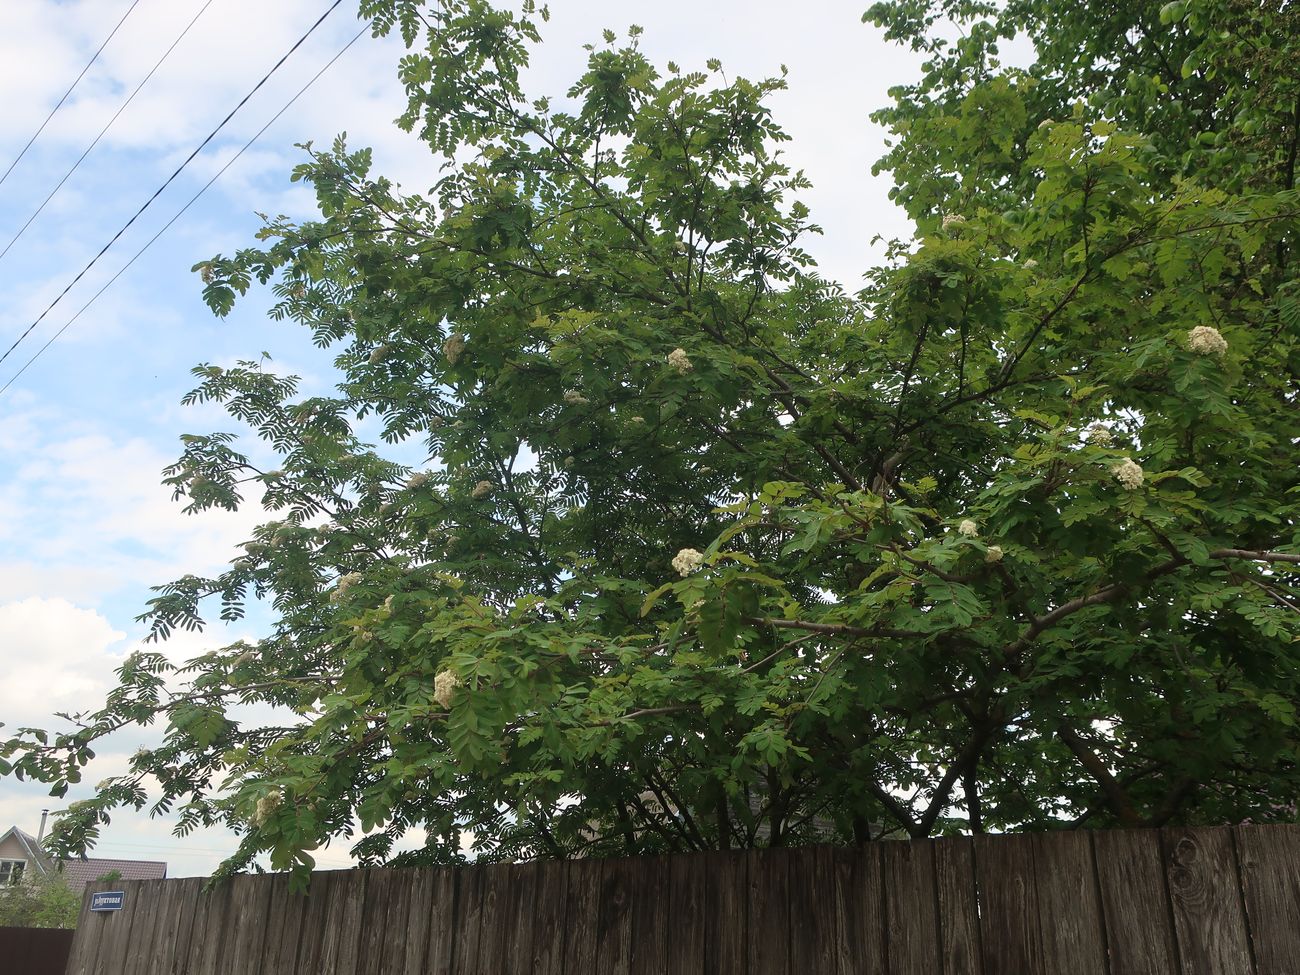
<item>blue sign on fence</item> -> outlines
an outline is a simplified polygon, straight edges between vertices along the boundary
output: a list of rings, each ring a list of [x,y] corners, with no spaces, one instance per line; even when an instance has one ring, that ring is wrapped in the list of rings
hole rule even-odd
[[[124,891],[119,891],[94,892],[91,898],[90,911],[116,911],[123,909],[124,899]]]

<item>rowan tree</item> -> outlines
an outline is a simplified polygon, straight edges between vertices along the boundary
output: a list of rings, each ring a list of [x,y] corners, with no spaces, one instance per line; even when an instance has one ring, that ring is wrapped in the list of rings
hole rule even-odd
[[[406,127],[447,167],[430,194],[403,194],[342,140],[308,153],[293,177],[316,189],[318,220],[269,219],[256,246],[201,263],[205,299],[221,315],[254,285],[275,288],[275,314],[336,352],[337,392],[310,397],[267,362],[198,367],[191,401],[220,403],[245,432],[188,436],[166,480],[191,510],[262,503],[269,517],[222,574],[164,585],[145,614],[159,639],[262,600],[276,617],[261,641],[210,652],[178,670],[154,652],[129,658],[109,702],[68,731],[22,731],[4,747],[7,768],[66,790],[106,733],[161,721],[166,739],[60,821],[54,843],[70,851],[91,843],[115,806],[177,815],[179,830],[221,821],[245,837],[231,870],[266,852],[276,868],[311,865],[310,849],[347,836],[362,863],[385,862],[408,829],[427,830],[427,846],[396,860],[453,862],[469,829],[484,860],[634,853],[971,831],[1295,819],[1298,675],[1297,389],[1300,283],[1296,268],[1300,11],[1282,1],[1182,0],[1164,6],[893,0],[865,18],[925,55],[925,72],[875,116],[893,135],[881,167],[915,226],[856,294],[820,276],[807,249],[814,228],[768,101],[786,83],[650,63],[634,29],[590,50],[586,70],[566,93],[525,93],[520,77],[546,18],[528,2],[514,13],[479,0],[365,0],[362,15],[405,38]],[[272,704],[283,721],[237,722],[234,702]],[[1028,66],[1001,63],[998,47],[1014,37],[1034,50]],[[274,448],[277,469],[254,463],[245,437]],[[381,443],[359,437],[360,421],[379,422]]]

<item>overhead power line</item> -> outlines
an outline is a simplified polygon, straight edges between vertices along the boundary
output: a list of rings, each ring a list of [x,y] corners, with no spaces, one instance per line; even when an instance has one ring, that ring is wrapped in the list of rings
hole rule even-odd
[[[217,172],[169,221],[165,224],[56,332],[27,361],[0,389],[1,397],[49,347],[123,274],[231,167],[254,143],[263,134],[354,44],[370,29],[368,24],[355,35],[250,139]]]
[[[0,185],[2,185],[67,99],[116,33],[138,4],[140,0],[133,0],[130,6],[86,64],[71,85],[59,100],[33,136],[28,141],[0,178]]]
[[[180,42],[188,33],[214,0],[207,0],[114,114],[95,137],[72,166],[63,176],[0,252],[0,260],[5,256],[85,159],[170,55]]]
[[[78,273],[0,357],[0,364],[4,363],[14,351],[67,294],[78,283],[195,158],[219,133],[234,116],[344,0],[335,0],[331,5],[240,101],[220,123],[216,126],[136,212]]]

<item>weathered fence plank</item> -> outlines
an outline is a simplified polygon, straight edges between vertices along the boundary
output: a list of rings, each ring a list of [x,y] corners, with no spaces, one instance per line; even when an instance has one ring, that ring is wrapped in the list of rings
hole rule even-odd
[[[748,939],[748,972],[766,975],[789,975],[790,896],[789,879],[790,850],[782,848],[763,851],[752,851],[745,856],[749,860]]]
[[[940,950],[944,975],[981,975],[983,970],[973,844],[968,837],[937,840],[933,849],[940,928]]]
[[[413,927],[406,959],[406,975],[449,975],[453,971],[459,918],[459,871],[452,868],[438,868],[424,872],[425,882],[413,886],[412,901],[409,915]],[[413,928],[418,923],[423,924],[428,934],[422,952],[418,934]]]
[[[872,845],[864,849],[833,850],[833,903],[836,916],[837,943],[835,972],[839,975],[882,975],[887,971],[885,902],[880,846]]]
[[[838,916],[834,901],[835,873],[831,848],[821,847],[794,855],[789,865],[790,910],[789,935],[789,964],[791,973],[834,973],[837,967],[836,948],[839,941]]]
[[[1157,832],[1152,830],[1099,831],[1093,838],[1111,962],[1111,975],[1178,975],[1178,970],[1163,865]]]
[[[453,915],[446,916],[444,922],[449,928],[448,935],[452,948],[451,972],[455,975],[477,975],[479,968],[479,940],[483,907],[483,885],[486,877],[483,870],[461,869],[456,872],[455,910]]]
[[[357,975],[383,975],[388,971],[385,950],[387,943],[401,940],[406,924],[406,918],[396,916],[401,910],[401,900],[397,888],[401,881],[400,870],[367,870],[366,893],[362,910],[357,967]],[[394,916],[390,922],[390,910]]]
[[[151,946],[146,975],[184,975],[185,948],[190,942],[199,896],[203,882],[202,878],[187,878],[170,882],[152,884],[162,895],[165,891],[165,906],[159,914],[158,930]],[[268,970],[292,973],[293,957],[290,955],[288,968],[272,968]]]
[[[708,856],[684,854],[669,858],[669,888],[667,896],[670,936],[667,941],[667,971],[675,975],[704,975],[706,951],[706,901],[708,889],[708,876],[705,871],[712,858]]]
[[[257,973],[263,957],[272,886],[261,876],[240,876],[231,880],[232,924],[227,934],[227,947],[222,958],[222,970],[227,973]]]
[[[125,951],[120,969],[121,975],[146,975],[151,961],[153,942],[159,935],[159,915],[163,908],[164,892],[159,885],[146,884],[136,892],[131,931],[129,937],[129,949]]]
[[[750,923],[748,908],[749,857],[741,853],[711,853],[703,856],[706,873],[705,903],[706,921],[706,960],[705,971],[711,975],[743,975],[747,972]]]
[[[578,860],[569,865],[566,905],[564,968],[566,975],[594,975],[598,972],[599,914],[602,892],[602,875],[605,865],[604,861]]]
[[[512,912],[510,906],[510,867],[495,865],[482,869],[481,904],[479,924],[480,930],[476,964],[472,971],[481,975],[505,971],[506,928],[512,920]]]
[[[885,907],[889,971],[898,975],[920,975],[940,971],[938,919],[936,915],[936,893],[932,841],[911,842],[893,841],[881,843],[885,894]]]
[[[598,937],[597,970],[604,975],[630,975],[632,927],[632,901],[636,875],[637,860],[620,859],[607,861],[602,872],[598,922]]]
[[[262,970],[268,973],[282,973],[290,975],[295,971],[300,940],[302,920],[308,901],[305,893],[295,892],[292,888],[290,877],[286,875],[276,875],[269,882],[270,893],[268,906],[267,933],[262,961]]]
[[[995,836],[982,835],[974,838],[974,845],[981,924],[983,958],[985,970],[1015,972],[1021,975],[1044,975],[1045,969],[1037,904],[1033,835]]]
[[[1242,827],[998,836],[874,844],[858,849],[776,849],[652,858],[475,867],[322,872],[312,875],[306,894],[293,892],[286,876],[244,876],[206,890],[197,879],[112,884],[126,893],[122,911],[90,913],[91,885],[68,958],[67,975],[618,975],[905,975],[916,972],[960,975],[1300,975],[1300,827]],[[19,961],[20,946],[0,961],[5,974]]]
[[[1295,975],[1300,966],[1300,826],[1237,826],[1235,837],[1242,886],[1258,975]]]
[[[667,970],[669,890],[671,861],[666,858],[653,858],[653,863],[648,861],[639,866],[632,906],[632,935],[630,969],[631,975],[659,975]]]
[[[538,863],[537,898],[534,919],[534,936],[531,968],[523,969],[538,975],[565,975],[564,934],[566,924],[569,864],[563,861]]]
[[[1103,926],[1101,901],[1093,850],[1089,835],[1081,830],[1038,835],[1034,837],[1035,876],[1038,899],[1037,910],[1042,938],[1042,956],[1053,975],[1089,975],[1106,972],[1107,955]]]
[[[1168,886],[1171,900],[1180,961],[1183,975],[1216,975],[1223,972],[1249,973],[1253,971],[1247,928],[1231,834],[1224,830],[1202,829],[1167,829],[1162,832]]]

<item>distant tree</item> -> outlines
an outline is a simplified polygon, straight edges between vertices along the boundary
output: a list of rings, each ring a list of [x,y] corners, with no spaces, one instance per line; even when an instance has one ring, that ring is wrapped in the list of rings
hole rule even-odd
[[[71,889],[60,873],[34,875],[17,884],[0,889],[0,926],[47,928],[76,928],[82,898]]]
[[[363,829],[354,854],[381,863],[408,829],[428,831],[427,846],[397,860],[455,861],[467,829],[486,859],[680,850],[946,832],[1295,818],[1300,687],[1300,424],[1300,278],[1297,274],[1300,11],[1278,0],[1118,4],[882,2],[868,18],[927,57],[923,76],[876,116],[894,135],[882,166],[916,227],[857,295],[819,277],[804,246],[814,229],[766,101],[785,84],[658,66],[610,32],[564,99],[526,95],[520,77],[545,16],[525,2],[517,15],[476,0],[366,0],[362,13],[406,38],[404,128],[417,132],[446,167],[429,195],[403,195],[340,139],[294,171],[318,193],[319,221],[268,220],[258,246],[199,264],[208,303],[221,315],[256,282],[275,286],[275,313],[338,351],[338,395],[307,397],[264,362],[199,367],[190,403],[217,402],[280,456],[274,470],[254,462],[232,433],[189,436],[166,481],[192,510],[238,507],[249,492],[275,513],[219,577],[186,576],[162,588],[147,614],[159,639],[262,600],[277,614],[264,640],[207,653],[178,670],[156,652],[131,656],[108,703],[68,732],[21,731],[2,748],[6,768],[66,790],[105,734],[161,719],[166,739],[61,819],[53,842],[70,851],[93,841],[115,806],[177,814],[180,832],[222,821],[245,836],[231,870],[267,851],[276,867],[311,865],[310,849]],[[1037,55],[1027,68],[1000,64],[998,43],[1027,37]],[[241,722],[233,704],[271,705],[277,716]],[[361,441],[361,421],[403,452]],[[845,91],[843,125],[858,117]]]

